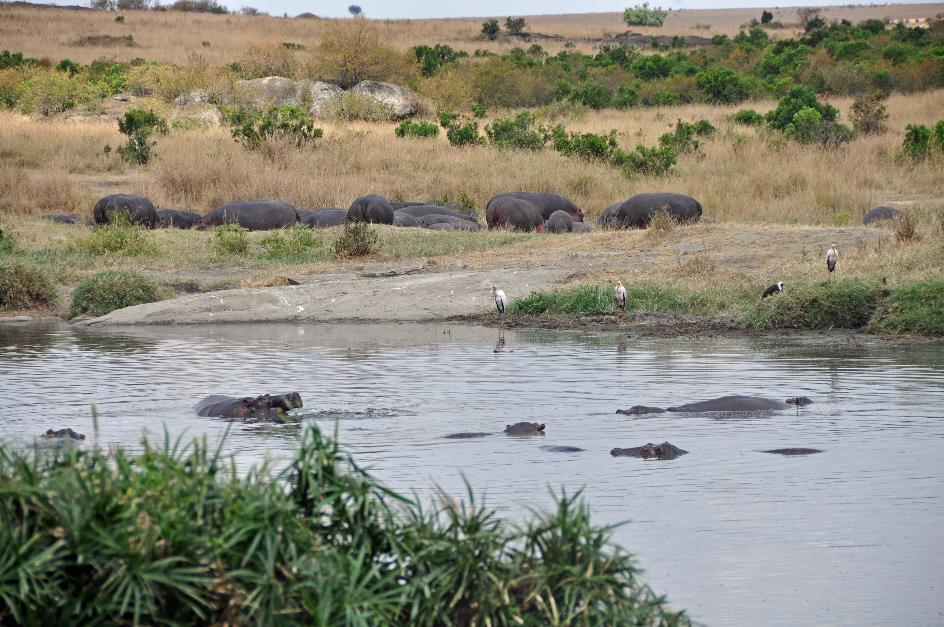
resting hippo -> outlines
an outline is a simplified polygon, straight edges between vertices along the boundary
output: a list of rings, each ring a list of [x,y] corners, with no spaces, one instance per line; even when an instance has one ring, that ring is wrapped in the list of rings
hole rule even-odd
[[[402,227],[420,227],[421,225],[414,216],[404,213],[398,210],[394,212],[394,217],[393,226]]]
[[[544,434],[545,424],[542,424],[534,422],[519,422],[511,425],[507,425],[504,431],[505,434],[514,435],[525,435]]]
[[[157,208],[156,210],[159,219],[158,228],[168,228],[191,229],[198,225],[201,219],[200,215],[194,212],[169,209]]]
[[[220,395],[212,395],[205,398],[194,406],[196,413],[201,416],[257,419],[261,420],[282,418],[286,412],[303,406],[302,400],[297,391],[285,394],[277,395],[266,394],[255,397],[232,397]]]
[[[563,211],[556,211],[548,218],[545,224],[545,232],[550,233],[568,233],[574,231],[574,223],[569,214]]]
[[[385,197],[378,195],[367,195],[359,197],[352,202],[348,211],[348,220],[353,221],[360,221],[378,224],[393,224],[394,216],[394,210],[389,202]]]
[[[476,217],[473,212],[460,211],[449,207],[437,205],[425,204],[421,205],[412,205],[399,209],[394,209],[398,213],[410,215],[415,218],[419,218],[430,215],[442,215],[477,222]]]
[[[114,216],[118,214],[125,214],[131,223],[153,228],[157,227],[159,220],[157,212],[150,200],[142,196],[118,194],[104,196],[95,205],[93,211],[93,217],[96,224],[104,225],[114,221]]]
[[[776,454],[788,456],[809,455],[823,452],[822,450],[810,448],[784,448],[780,449],[776,449],[761,451],[765,453]]]
[[[628,415],[637,415],[668,412],[679,413],[724,412],[751,412],[788,409],[790,405],[785,402],[759,397],[732,395],[699,402],[691,403],[674,407],[662,408],[638,405],[626,410],[617,410],[617,413]]]
[[[454,227],[454,230],[473,231],[480,230],[481,226],[475,222],[461,218],[445,215],[431,214],[416,218],[417,222],[422,226],[429,228],[442,224],[448,224]]]
[[[907,215],[901,210],[893,207],[885,206],[880,206],[872,209],[865,214],[863,220],[863,224],[868,225],[875,222],[899,219],[904,217]]]
[[[544,220],[539,209],[531,202],[505,195],[495,197],[489,201],[486,210],[486,221],[490,229],[503,228],[521,231],[533,231],[544,232]]]
[[[593,227],[589,224],[585,222],[573,222],[573,233],[588,233],[593,231]]]
[[[325,228],[344,224],[347,220],[348,213],[347,210],[336,208],[323,208],[319,209],[304,211],[304,218],[301,211],[299,211],[299,217],[301,222],[310,227],[315,228]]]
[[[226,224],[237,224],[249,230],[269,230],[282,228],[294,225],[298,222],[297,212],[293,206],[280,200],[251,200],[249,201],[235,201],[218,206],[203,216],[200,223],[202,228],[214,227]]]
[[[570,446],[566,446],[547,445],[539,447],[543,450],[549,452],[583,452],[584,449],[576,447]]]
[[[79,216],[75,215],[57,214],[46,214],[41,216],[43,219],[57,223],[64,224],[79,224],[80,220]]]
[[[686,223],[697,222],[702,214],[702,207],[698,201],[688,196],[672,193],[640,193],[621,203],[615,203],[605,209],[600,219],[601,225],[605,228],[615,229],[636,228],[642,229],[647,227],[652,218],[658,211],[663,210],[680,223]]]
[[[563,211],[569,215],[573,222],[582,222],[584,218],[582,210],[577,205],[567,198],[557,194],[548,192],[510,192],[493,197],[487,204],[491,204],[496,199],[504,197],[509,197],[528,201],[535,205],[539,210],[544,220],[549,219],[552,214],[558,211]]]
[[[57,430],[49,429],[43,434],[38,437],[46,439],[66,440],[67,439],[75,441],[85,440],[86,436],[76,432],[70,428]]]
[[[649,443],[643,446],[623,449],[619,448],[614,448],[609,452],[613,456],[626,456],[639,457],[645,459],[649,459],[672,460],[689,452],[675,446],[668,442],[663,442],[662,444],[656,445]]]

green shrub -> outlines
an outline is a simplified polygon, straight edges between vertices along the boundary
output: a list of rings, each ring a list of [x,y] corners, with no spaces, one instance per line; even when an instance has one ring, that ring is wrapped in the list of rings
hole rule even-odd
[[[822,121],[835,121],[838,113],[836,109],[827,104],[820,103],[817,99],[814,90],[804,85],[795,85],[779,102],[777,108],[767,113],[766,120],[771,127],[780,130],[784,130],[794,122],[794,118],[799,111],[806,108],[812,108],[819,113]]]
[[[610,89],[601,83],[594,81],[588,81],[570,90],[566,98],[575,103],[584,105],[593,109],[601,109],[611,105],[612,99],[612,94]]]
[[[487,113],[487,107],[482,104],[473,104],[471,108],[471,112],[475,118],[481,119],[485,117]]]
[[[249,250],[250,245],[247,235],[248,230],[238,224],[225,224],[214,227],[214,248],[217,254],[222,256],[239,255],[245,255]]]
[[[375,230],[370,227],[367,222],[348,222],[344,224],[342,232],[334,244],[333,250],[337,258],[346,258],[370,255],[377,249],[379,238]]]
[[[45,273],[40,270],[19,262],[3,261],[0,265],[0,309],[9,310],[16,310],[51,307],[57,302],[57,291],[52,281]]]
[[[33,58],[25,57],[19,52],[11,52],[8,50],[2,50],[0,53],[0,69],[24,67],[31,67],[37,64],[37,60]]]
[[[77,76],[73,76],[53,70],[40,70],[35,72],[16,87],[14,98],[20,111],[28,114],[35,113],[45,116],[69,110],[98,98],[102,95],[91,85]]]
[[[431,76],[444,66],[454,64],[459,57],[466,53],[459,53],[447,45],[437,44],[431,47],[426,45],[415,46],[412,50],[423,76],[427,77]]]
[[[325,257],[323,249],[324,245],[322,241],[311,228],[303,225],[296,225],[290,228],[272,231],[262,239],[260,243],[264,251],[263,257],[267,259],[298,262],[309,261]]]
[[[124,90],[128,83],[128,78],[125,67],[119,63],[109,63],[101,61],[94,61],[87,67],[86,78],[87,81],[98,86],[103,95],[110,96],[118,93]]]
[[[823,122],[820,112],[814,108],[810,107],[805,107],[796,113],[791,123],[786,127],[785,132],[790,138],[802,143],[812,143],[818,140]]]
[[[513,300],[508,310],[511,315],[552,315],[577,317],[603,315],[614,315],[618,312],[612,285],[586,285],[547,292],[533,292],[526,297]],[[708,315],[720,313],[729,305],[715,290],[688,291],[659,283],[641,283],[627,286],[627,312],[660,312],[690,315]]]
[[[511,148],[533,150],[542,149],[549,136],[549,132],[543,127],[539,126],[535,128],[536,121],[534,115],[528,112],[520,112],[513,118],[500,118],[496,119],[485,127],[485,133],[491,145],[500,149],[507,149]]]
[[[142,165],[148,163],[152,155],[152,148],[155,144],[149,139],[153,133],[166,134],[168,130],[166,121],[151,110],[133,109],[126,112],[124,116],[118,120],[119,131],[129,137],[126,145],[118,148],[118,152],[125,160]]]
[[[82,280],[75,288],[69,312],[70,318],[81,315],[102,316],[121,308],[158,301],[163,298],[164,292],[157,283],[142,275],[134,272],[105,271]]]
[[[648,1],[624,10],[623,19],[626,24],[632,26],[651,26],[662,27],[667,13],[659,7],[650,7]]]
[[[501,32],[501,27],[496,19],[489,19],[482,23],[481,34],[489,40],[495,40]]]
[[[887,299],[882,302],[869,324],[868,330],[881,333],[912,333],[930,335],[944,335],[944,281],[936,278],[894,288]]]
[[[763,115],[752,109],[743,109],[734,114],[731,119],[736,123],[752,126],[758,126],[764,123],[765,119]]]
[[[60,71],[68,73],[70,76],[74,76],[80,72],[80,66],[76,63],[68,59],[63,59],[57,64],[56,69]]]
[[[664,147],[669,148],[678,154],[694,152],[699,149],[699,143],[696,137],[702,137],[709,136],[714,133],[716,129],[706,120],[700,120],[694,123],[688,123],[678,120],[674,131],[662,135],[659,139],[659,144]]]
[[[805,329],[818,329],[833,328],[856,329],[864,327],[869,321],[883,296],[882,289],[876,285],[853,279],[842,279],[807,285],[796,285],[776,298],[758,300],[748,312],[743,322],[746,327],[754,329],[775,329],[782,328]]]
[[[9,254],[16,248],[13,236],[9,233],[0,228],[0,254]]]
[[[396,117],[392,106],[365,95],[348,91],[344,93],[325,107],[322,112],[322,117],[345,122],[359,121],[372,122],[392,122]]]
[[[460,118],[457,114],[447,113],[440,113],[440,123],[446,130],[447,139],[452,146],[460,146],[481,144],[482,140],[478,130],[478,121],[466,118]]]
[[[637,174],[655,176],[665,176],[677,160],[677,154],[672,148],[664,146],[648,148],[642,145],[637,145],[633,151],[623,154],[620,165],[627,176],[632,176]]]
[[[884,133],[887,129],[885,122],[888,118],[884,95],[870,95],[857,97],[853,103],[850,116],[854,132],[866,135]]]
[[[469,499],[437,498],[430,508],[392,491],[367,473],[313,425],[302,432],[298,449],[283,468],[234,472],[235,462],[209,447],[205,439],[188,446],[166,435],[159,447],[143,440],[140,454],[89,447],[66,447],[42,455],[0,444],[0,481],[9,497],[0,500],[0,553],[10,578],[0,585],[0,618],[6,623],[58,624],[63,616],[84,624],[174,624],[457,625],[644,625],[658,627],[691,625],[684,613],[675,613],[641,581],[634,559],[611,543],[612,528],[592,525],[589,509],[576,495],[556,494],[552,511],[532,514],[516,525],[499,519],[493,509],[476,504],[470,488]]]
[[[439,132],[438,126],[434,123],[422,121],[404,120],[394,130],[396,136],[401,138],[405,137],[430,138],[438,136]]]
[[[906,126],[902,147],[902,154],[916,161],[924,160],[930,153],[932,135],[932,131],[924,125],[916,124],[910,124]]]
[[[236,106],[227,111],[226,119],[235,140],[252,150],[257,149],[266,141],[285,139],[300,147],[323,137],[323,130],[315,126],[314,119],[302,108],[292,105],[271,105],[261,111],[250,107]]]
[[[77,251],[99,256],[111,255],[128,257],[153,255],[158,251],[150,236],[150,232],[142,226],[130,224],[126,216],[120,215],[114,222],[96,227],[91,234],[74,242],[71,247]]]
[[[749,96],[752,84],[750,80],[727,68],[718,66],[707,69],[697,74],[695,78],[697,87],[705,96],[710,103],[733,104],[743,101]]]
[[[555,150],[566,156],[579,158],[589,161],[600,161],[608,163],[612,163],[619,150],[617,142],[616,130],[612,130],[609,135],[601,135],[590,133],[568,133],[562,125],[556,125],[551,133]]]
[[[516,18],[508,17],[506,20],[505,27],[508,33],[514,35],[521,34],[526,26],[526,20],[522,17]]]
[[[932,143],[936,150],[944,155],[944,118],[935,124],[932,130]]]

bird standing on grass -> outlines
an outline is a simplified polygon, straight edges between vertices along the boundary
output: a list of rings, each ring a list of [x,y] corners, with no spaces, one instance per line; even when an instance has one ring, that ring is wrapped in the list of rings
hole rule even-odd
[[[500,290],[493,286],[492,291],[495,301],[497,309],[500,315],[504,317],[507,304],[507,298],[503,290]]]
[[[830,275],[834,272],[838,260],[839,254],[835,244],[832,244],[830,248],[826,252],[826,263],[828,271]]]
[[[763,292],[762,299],[766,299],[766,298],[775,294],[782,293],[784,292],[784,286],[783,282],[779,282],[769,287]]]
[[[621,312],[624,312],[626,304],[627,298],[627,294],[626,290],[622,285],[621,281],[617,281],[615,287],[614,293],[617,304]]]

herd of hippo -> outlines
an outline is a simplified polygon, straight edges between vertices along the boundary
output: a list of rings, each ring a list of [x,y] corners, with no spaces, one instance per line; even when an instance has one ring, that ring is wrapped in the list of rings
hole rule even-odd
[[[136,195],[115,194],[102,197],[93,208],[94,225],[106,225],[122,213],[133,223],[149,228],[207,229],[226,224],[236,224],[250,230],[272,230],[300,224],[313,228],[326,228],[354,221],[438,230],[474,231],[484,228],[473,211],[466,211],[456,203],[439,204],[415,201],[392,201],[380,195],[365,195],[354,200],[348,209],[334,208],[298,209],[281,200],[239,200],[223,204],[202,215],[195,212],[155,207],[148,198]],[[493,196],[485,206],[486,228],[554,233],[587,232],[593,228],[585,222],[583,210],[564,196],[548,192],[510,192]],[[605,229],[645,229],[658,212],[665,212],[678,223],[695,223],[702,217],[703,207],[695,198],[676,193],[659,192],[637,194],[626,200],[611,204],[603,210],[597,221],[598,226]],[[905,218],[905,214],[899,209],[883,206],[871,210],[864,217],[864,224]],[[66,223],[79,223],[79,217],[72,215],[46,215],[46,219]]]
[[[281,421],[287,418],[289,412],[303,407],[303,401],[298,391],[283,394],[236,397],[220,395],[211,395],[198,402],[192,409],[200,416],[238,419],[255,422],[266,421]],[[617,414],[634,415],[656,414],[668,412],[679,413],[745,413],[780,410],[792,407],[801,408],[813,403],[808,397],[793,397],[782,401],[760,397],[736,395],[685,404],[667,409],[638,405],[626,410],[617,410]],[[613,448],[609,453],[614,457],[630,456],[645,459],[672,460],[689,452],[667,442],[657,444],[647,443],[641,446],[626,448]],[[523,421],[508,425],[501,433],[512,436],[526,436],[545,435],[546,424]],[[39,437],[60,442],[85,440],[85,436],[67,428],[59,430],[50,429]],[[807,448],[781,448],[761,451],[765,453],[793,456],[820,453],[821,449]],[[496,435],[491,432],[459,432],[446,435],[444,439],[472,439]],[[583,452],[582,448],[563,445],[548,445],[539,447],[546,452],[572,453]]]

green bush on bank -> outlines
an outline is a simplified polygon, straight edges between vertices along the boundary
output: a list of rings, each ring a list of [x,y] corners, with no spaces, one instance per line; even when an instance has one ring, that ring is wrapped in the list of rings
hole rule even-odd
[[[944,335],[944,280],[931,279],[892,289],[888,297],[880,305],[868,326],[868,331],[893,334],[908,333],[931,335]]]
[[[855,279],[841,279],[805,285],[793,286],[783,294],[756,302],[743,319],[743,325],[750,329],[860,329],[866,326],[886,293],[879,285]]]
[[[6,495],[0,502],[0,561],[7,575],[0,580],[0,621],[7,623],[55,623],[65,616],[78,623],[271,624],[481,624],[689,625],[687,616],[672,611],[640,579],[633,559],[610,543],[612,528],[595,526],[579,495],[560,494],[553,509],[513,527],[473,500],[458,503],[447,497],[427,508],[383,487],[313,426],[305,429],[295,458],[280,472],[265,468],[238,475],[234,463],[197,440],[190,447],[166,437],[160,447],[144,441],[140,455],[67,446],[40,456],[0,445],[0,479]]]
[[[57,298],[57,291],[55,285],[45,272],[26,264],[12,261],[0,261],[0,309],[7,310],[20,310],[51,307],[55,305]]]
[[[428,138],[438,137],[439,131],[439,127],[434,123],[422,121],[404,120],[394,129],[395,136],[401,138],[405,137]]]
[[[581,317],[586,316],[611,315],[618,313],[613,285],[585,285],[548,292],[533,292],[527,296],[513,300],[508,309],[510,314],[532,316],[548,315]],[[652,283],[639,283],[627,287],[627,312],[662,312],[701,315],[717,314],[725,310],[728,304],[723,295],[706,291],[690,291],[670,286]]]
[[[81,315],[102,316],[121,308],[158,301],[164,297],[164,291],[157,283],[138,273],[118,271],[105,271],[82,280],[75,288],[69,312],[70,318]]]

